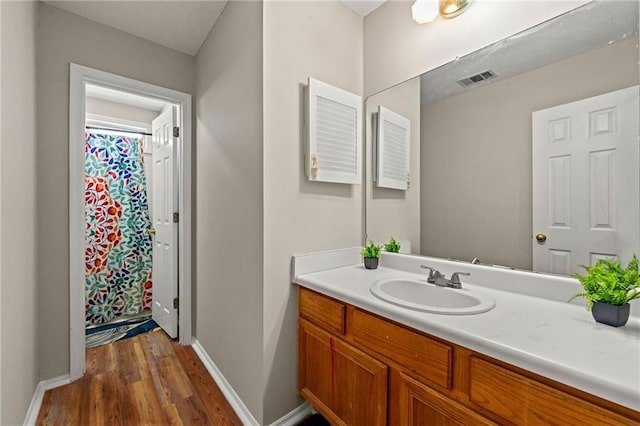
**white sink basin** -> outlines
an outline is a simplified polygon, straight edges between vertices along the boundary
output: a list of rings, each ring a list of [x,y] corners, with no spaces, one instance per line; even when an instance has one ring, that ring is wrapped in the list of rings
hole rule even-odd
[[[378,281],[372,285],[370,290],[372,294],[381,299],[399,306],[426,312],[450,315],[469,315],[487,312],[495,307],[495,300],[490,296],[482,292],[465,288],[457,289],[442,287],[424,281],[403,279],[387,279]]]

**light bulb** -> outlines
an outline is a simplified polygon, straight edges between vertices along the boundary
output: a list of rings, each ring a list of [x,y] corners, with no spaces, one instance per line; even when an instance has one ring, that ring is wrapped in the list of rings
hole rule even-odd
[[[439,4],[438,0],[416,0],[412,7],[412,14],[413,20],[420,24],[432,22],[434,21],[438,14],[438,10]]]

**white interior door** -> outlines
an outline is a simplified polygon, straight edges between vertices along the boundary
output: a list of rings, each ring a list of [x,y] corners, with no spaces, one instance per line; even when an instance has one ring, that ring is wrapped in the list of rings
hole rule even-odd
[[[594,265],[601,257],[622,258],[625,262],[640,248],[640,218],[638,197],[640,193],[639,109],[639,86],[628,88],[539,111],[533,112],[533,268],[538,271],[565,274],[582,270],[577,265]],[[536,241],[537,234],[546,235],[546,241]]]
[[[153,245],[153,294],[152,317],[165,331],[172,338],[177,337],[178,321],[177,300],[178,294],[177,254],[178,248],[178,224],[173,215],[177,210],[177,138],[174,138],[173,130],[177,121],[177,107],[172,106],[166,108],[152,123],[153,145],[153,172],[152,223],[155,231]]]

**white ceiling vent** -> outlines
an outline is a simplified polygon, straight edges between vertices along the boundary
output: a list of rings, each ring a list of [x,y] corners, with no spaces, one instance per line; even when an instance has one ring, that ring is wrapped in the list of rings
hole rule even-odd
[[[314,79],[309,77],[306,124],[307,144],[305,144],[305,167],[308,180],[317,181],[352,184],[361,184],[362,154],[362,97]]]
[[[497,77],[496,73],[490,69],[486,71],[457,81],[461,86],[465,87],[465,88],[485,81]]]

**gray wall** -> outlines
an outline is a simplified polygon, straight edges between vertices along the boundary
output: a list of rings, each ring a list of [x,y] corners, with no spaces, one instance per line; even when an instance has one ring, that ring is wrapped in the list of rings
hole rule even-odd
[[[2,141],[0,157],[0,192],[2,196],[0,212],[0,282],[2,293],[0,310],[1,338],[0,420],[0,424],[7,425],[22,424],[38,380],[37,295],[36,264],[37,260],[36,245],[36,22],[37,2],[0,2],[0,90],[1,94],[0,119],[1,124],[0,137]]]
[[[368,238],[372,239],[378,243],[387,242],[392,235],[396,240],[410,240],[412,253],[420,253],[420,130],[421,120],[420,91],[420,78],[414,78],[368,98],[366,102],[366,149],[365,154],[366,172],[367,232]],[[372,133],[371,118],[373,113],[377,113],[379,104],[409,119],[411,123],[410,132],[410,185],[406,191],[376,187],[373,181],[372,148]]]
[[[262,420],[262,411],[263,237],[263,157],[262,134],[263,129],[262,34],[262,3],[230,1],[198,53],[196,63],[197,87],[197,152],[196,195],[197,235],[194,306],[196,310],[196,337],[256,419]]]
[[[68,249],[68,144],[69,62],[83,65],[184,92],[193,94],[195,87],[195,61],[192,57],[47,5],[40,2],[38,15],[37,62],[38,88],[37,200],[38,270],[38,305],[39,317],[38,328],[41,380],[69,373],[69,266]]]
[[[361,95],[362,91],[362,19],[339,2],[296,3],[230,2],[195,59],[43,4],[40,8],[38,41],[39,117],[38,175],[40,268],[39,327],[42,379],[68,373],[68,214],[67,202],[68,134],[68,62],[73,62],[190,93],[196,93],[197,141],[195,160],[196,228],[194,310],[194,334],[257,419],[266,425],[298,406],[296,358],[297,350],[296,319],[297,297],[288,275],[291,254],[359,245],[362,233],[362,186],[307,183],[302,170],[301,147],[302,86],[310,75]],[[263,61],[263,45],[270,57]],[[144,55],[145,61],[130,60]]]
[[[361,244],[363,215],[362,185],[351,185],[310,182],[306,179],[302,164],[303,119],[303,88],[310,76],[357,94],[362,94],[363,19],[338,1],[311,1],[307,2],[264,2],[264,9],[264,291],[264,423],[269,424],[294,408],[302,401],[297,395],[297,298],[296,287],[290,284],[290,263],[292,254],[355,246]]]
[[[483,262],[501,264],[526,269],[532,269],[532,157],[531,112],[638,84],[638,39],[630,39],[611,46],[548,65],[526,73],[423,106],[422,111],[422,163],[421,206],[422,255],[469,260],[476,256]]]

